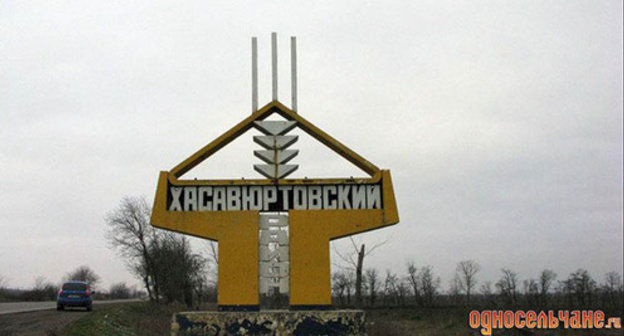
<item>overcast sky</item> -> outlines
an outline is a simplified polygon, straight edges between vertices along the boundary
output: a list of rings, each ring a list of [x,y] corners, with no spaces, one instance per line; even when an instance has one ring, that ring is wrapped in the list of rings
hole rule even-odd
[[[605,272],[623,269],[623,114],[622,1],[316,1],[312,2],[106,1],[0,1],[0,273],[12,287],[29,287],[40,274],[55,283],[76,266],[88,264],[101,276],[104,287],[120,280],[138,284],[105,240],[105,216],[126,196],[144,196],[152,203],[159,171],[171,168],[250,114],[250,36],[259,36],[260,105],[270,102],[270,32],[279,33],[280,101],[290,106],[288,37],[297,35],[299,71],[299,113],[379,167],[391,169],[401,218],[400,224],[363,236],[366,242],[389,241],[366,260],[366,266],[403,273],[406,261],[432,265],[446,287],[459,260],[474,259],[482,265],[479,280],[496,280],[503,266],[517,271],[522,279],[536,277],[543,268],[555,269],[561,279],[581,267],[601,281]],[[256,177],[251,131],[186,176],[191,177]],[[297,177],[365,175],[299,131],[300,136]]]

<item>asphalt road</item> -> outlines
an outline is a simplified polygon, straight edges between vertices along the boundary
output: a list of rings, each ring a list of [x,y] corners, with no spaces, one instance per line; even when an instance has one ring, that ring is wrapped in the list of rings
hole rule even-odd
[[[16,313],[39,311],[45,310],[56,309],[56,301],[44,301],[42,302],[16,302],[0,303],[0,315]],[[128,299],[126,300],[94,300],[94,304],[98,305],[103,304],[115,303],[132,302],[141,301],[138,299]]]

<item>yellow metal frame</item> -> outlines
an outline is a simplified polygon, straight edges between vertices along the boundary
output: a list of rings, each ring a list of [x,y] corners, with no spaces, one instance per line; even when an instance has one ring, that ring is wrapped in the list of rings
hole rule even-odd
[[[289,210],[290,260],[290,306],[314,306],[331,305],[329,241],[335,239],[399,223],[398,212],[389,170],[382,170],[279,102],[274,100],[195,153],[168,172],[164,171],[160,173],[151,220],[153,226],[219,242],[219,295],[218,302],[220,306],[257,306],[259,302],[258,285],[258,211],[231,211],[173,212],[167,211],[167,192],[169,185],[181,186],[190,185],[225,185],[312,184],[348,184],[381,183],[384,209],[333,210]],[[180,180],[182,176],[251,128],[255,120],[263,120],[275,112],[286,119],[296,121],[299,128],[334,151],[371,176],[370,178],[325,179],[286,179],[275,181],[266,179],[224,180]]]
[[[278,101],[273,101],[248,117],[216,139],[195,153],[171,170],[172,182],[177,182],[180,177],[253,127],[253,122],[263,120],[272,114],[277,113],[286,119],[296,121],[299,128],[337,153],[371,176],[376,176],[380,171],[380,169],[299,115],[286,107]],[[268,184],[273,183],[272,180],[265,180],[219,180],[223,184]],[[279,182],[286,184],[301,181],[307,183],[311,183],[307,180],[290,180],[286,179]],[[212,180],[210,181],[203,181],[209,184],[215,184],[218,180]],[[191,181],[195,184],[202,184],[202,181]]]

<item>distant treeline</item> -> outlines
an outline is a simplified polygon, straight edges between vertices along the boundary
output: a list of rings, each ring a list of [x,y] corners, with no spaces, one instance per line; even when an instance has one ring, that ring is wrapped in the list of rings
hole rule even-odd
[[[468,260],[458,263],[455,276],[446,289],[442,288],[440,278],[434,274],[432,266],[417,267],[412,263],[407,264],[404,274],[398,274],[388,270],[382,274],[376,269],[370,268],[363,271],[359,298],[356,286],[357,272],[346,269],[332,274],[332,293],[334,305],[341,307],[441,307],[458,306],[479,309],[530,309],[534,310],[557,309],[597,309],[621,315],[623,310],[624,295],[621,275],[615,272],[608,272],[601,281],[595,280],[587,270],[579,269],[560,280],[556,273],[547,269],[540,272],[537,278],[521,279],[517,273],[510,269],[502,268],[500,277],[496,282],[488,281],[480,282],[477,277],[480,267],[476,261]]]
[[[27,301],[48,301],[55,300],[59,287],[51,284],[49,284],[42,288],[22,289],[4,288],[0,288],[0,302]]]
[[[99,300],[112,299],[125,299],[145,296],[145,293],[133,287],[129,287],[126,283],[122,282],[112,284],[108,290],[97,288],[100,278],[92,269],[87,266],[81,266],[66,274],[60,283],[55,284],[41,276],[36,277],[32,288],[24,289],[9,288],[4,285],[3,277],[0,277],[0,302],[25,301],[51,301],[56,300],[59,291],[64,281],[73,280],[84,281],[90,284],[92,290],[95,290],[94,297]]]

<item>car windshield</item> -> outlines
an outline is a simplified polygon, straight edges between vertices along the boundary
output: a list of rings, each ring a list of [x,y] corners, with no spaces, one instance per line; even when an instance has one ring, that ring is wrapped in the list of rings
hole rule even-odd
[[[82,291],[86,290],[87,286],[86,284],[82,283],[65,283],[62,288],[63,290],[78,291]]]

